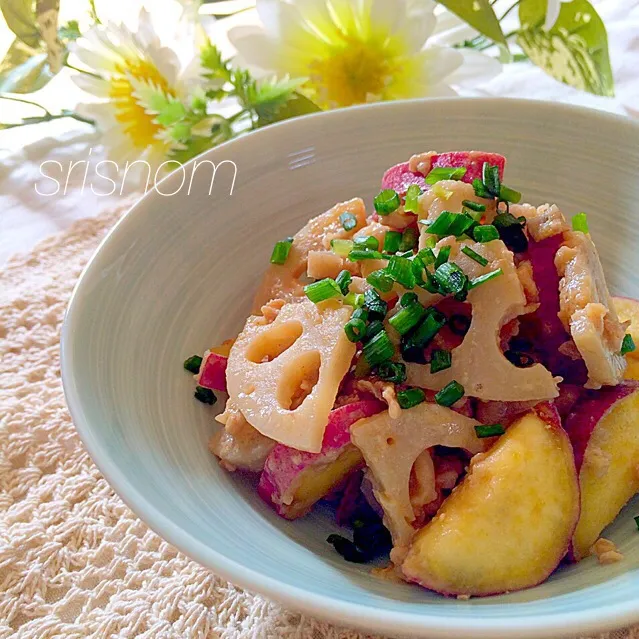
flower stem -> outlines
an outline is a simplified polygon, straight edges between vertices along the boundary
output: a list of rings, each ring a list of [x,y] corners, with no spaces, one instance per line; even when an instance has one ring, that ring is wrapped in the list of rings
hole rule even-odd
[[[0,99],[24,104],[36,107],[44,111],[44,115],[26,118],[19,122],[11,124],[0,124],[0,130],[5,130],[18,127],[42,123],[65,118],[70,118],[80,122],[94,126],[96,122],[80,114],[70,110],[63,110],[58,114],[53,114],[47,110],[44,106],[28,100],[5,95],[0,95]]]
[[[52,115],[45,107],[39,104],[32,101],[21,98],[0,94],[0,99],[25,104],[36,107],[42,110],[46,114],[45,117]]]
[[[504,20],[521,2],[521,0],[516,0],[516,2],[508,9],[504,13],[499,20],[500,22]]]
[[[71,64],[67,61],[66,63],[65,61],[65,66],[70,69],[83,74],[88,75],[97,79],[104,79],[100,75],[84,69],[82,69]]]
[[[95,5],[95,0],[89,0],[89,13],[91,18],[94,22],[94,23],[99,25],[102,24],[101,21],[98,16],[97,13]]]

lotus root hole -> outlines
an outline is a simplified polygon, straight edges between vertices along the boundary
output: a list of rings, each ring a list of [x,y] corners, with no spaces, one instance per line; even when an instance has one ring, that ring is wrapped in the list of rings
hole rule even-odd
[[[272,325],[254,339],[247,349],[246,356],[248,360],[254,363],[266,363],[274,360],[287,350],[292,347],[301,336],[303,332],[302,323],[295,321],[288,322]]]
[[[318,351],[311,351],[304,354],[287,363],[282,370],[278,386],[278,401],[282,408],[289,410],[296,410],[311,393],[318,383],[321,364],[321,357]]]

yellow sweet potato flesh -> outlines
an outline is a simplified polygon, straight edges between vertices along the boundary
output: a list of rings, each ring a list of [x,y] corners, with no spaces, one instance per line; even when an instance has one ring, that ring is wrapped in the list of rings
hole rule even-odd
[[[591,548],[604,528],[614,520],[623,506],[639,491],[639,392],[635,392],[619,401],[614,406],[597,424],[590,437],[579,475],[581,491],[581,515],[573,537],[573,556],[578,560],[589,554]]]
[[[546,424],[531,412],[511,426],[490,450],[473,458],[468,475],[445,501],[435,518],[417,534],[401,568],[408,579],[443,594],[483,596],[531,587],[546,579],[565,555],[578,517],[579,507],[579,492],[571,445],[564,431],[559,427]]]
[[[335,488],[356,468],[363,465],[363,456],[355,446],[348,445],[337,459],[323,466],[312,466],[300,473],[292,502],[287,508],[287,517],[293,519],[303,515],[318,501],[323,498]]]
[[[624,375],[624,379],[631,380],[639,380],[639,359],[633,358],[626,356],[627,366]]]

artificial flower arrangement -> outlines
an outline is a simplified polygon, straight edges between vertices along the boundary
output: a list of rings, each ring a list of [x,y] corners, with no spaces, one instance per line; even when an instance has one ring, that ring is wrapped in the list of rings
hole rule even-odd
[[[614,90],[605,25],[588,0],[438,0],[255,0],[260,25],[229,28],[228,35],[238,54],[227,58],[207,36],[200,21],[203,13],[215,13],[216,2],[200,6],[198,1],[182,0],[179,46],[162,42],[154,29],[153,12],[141,10],[136,31],[120,24],[102,23],[92,0],[87,0],[92,24],[82,31],[77,20],[59,25],[60,0],[0,0],[0,9],[15,38],[0,65],[0,99],[22,102],[42,109],[42,115],[4,124],[0,108],[0,130],[69,117],[98,127],[113,160],[185,161],[205,150],[245,132],[306,113],[383,100],[454,95],[456,87],[475,86],[499,73],[502,65],[530,60],[559,81],[598,95],[611,96]],[[95,100],[54,113],[20,96],[40,90],[65,67],[72,69],[74,81]],[[443,28],[454,26],[442,37]],[[233,6],[233,0],[218,5]]]

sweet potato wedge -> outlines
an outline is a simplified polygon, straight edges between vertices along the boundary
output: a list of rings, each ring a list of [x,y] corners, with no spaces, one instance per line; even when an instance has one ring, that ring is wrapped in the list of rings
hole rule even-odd
[[[577,561],[590,554],[590,549],[604,528],[613,521],[621,509],[639,490],[639,383],[628,381],[618,386],[589,392],[575,407],[566,420],[565,426],[573,445],[581,492],[581,514],[572,539],[572,557]]]
[[[296,519],[306,514],[315,503],[327,495],[353,472],[363,466],[363,458],[359,450],[351,443],[350,426],[357,421],[380,412],[386,408],[386,403],[373,399],[358,401],[333,410],[330,414],[324,435],[321,453],[302,452],[278,443],[266,460],[257,490],[263,500],[274,507],[278,514],[287,519]]]
[[[438,513],[431,522],[418,532],[401,567],[406,579],[443,594],[483,596],[532,587],[546,579],[559,563],[567,551],[579,514],[579,492],[573,456],[569,440],[556,419],[544,419],[532,411],[512,425],[490,450],[473,458],[467,476],[444,502]]]

